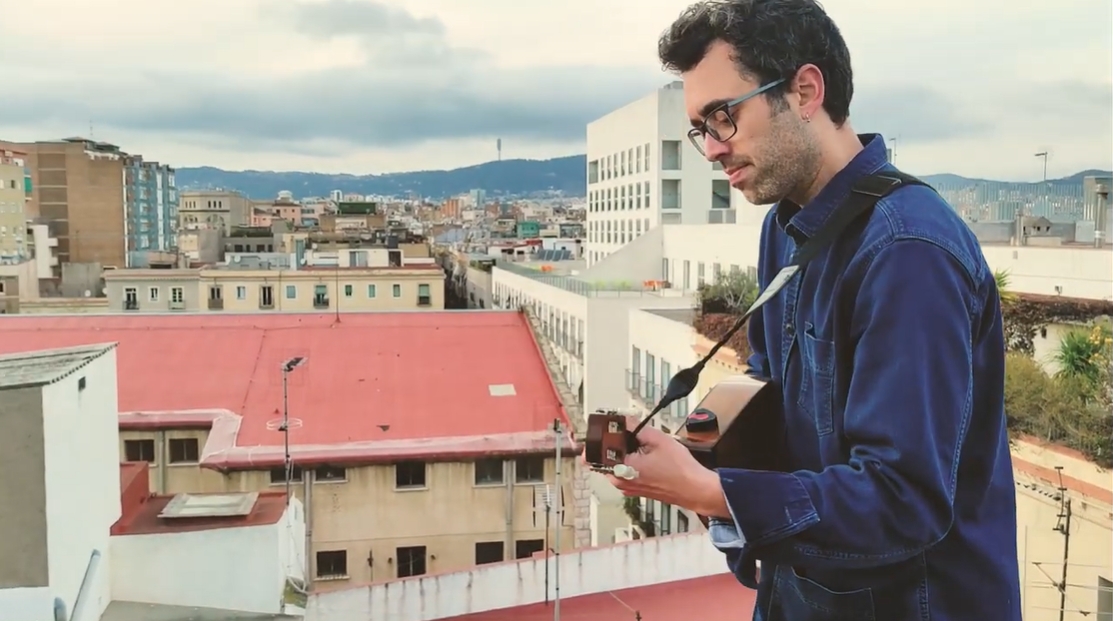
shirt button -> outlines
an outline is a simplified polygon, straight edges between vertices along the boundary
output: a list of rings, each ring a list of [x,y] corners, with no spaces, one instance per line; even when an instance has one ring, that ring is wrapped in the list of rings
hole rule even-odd
[[[794,334],[795,329],[793,324],[791,323],[786,323],[784,328],[786,333],[790,335]]]

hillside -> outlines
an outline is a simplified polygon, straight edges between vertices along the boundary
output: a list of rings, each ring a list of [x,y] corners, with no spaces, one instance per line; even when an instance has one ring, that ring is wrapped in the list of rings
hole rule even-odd
[[[537,192],[558,191],[571,196],[582,195],[586,184],[586,170],[585,155],[577,155],[546,160],[504,160],[450,170],[422,171],[376,175],[323,174],[319,173],[255,171],[227,171],[214,167],[180,168],[176,174],[178,187],[182,189],[202,189],[219,188],[240,190],[257,199],[273,198],[279,191],[289,190],[296,196],[326,196],[333,190],[368,195],[401,195],[413,194],[424,197],[441,198],[457,195],[473,189],[484,189],[490,197],[502,194],[525,195]]]
[[[508,195],[520,196],[555,191],[568,196],[582,196],[586,185],[586,155],[574,155],[546,160],[510,160],[490,162],[451,170],[421,171],[375,175],[324,174],[320,173],[256,171],[228,171],[213,167],[181,168],[177,170],[177,184],[180,189],[236,189],[258,199],[272,198],[283,190],[289,190],[296,196],[326,196],[333,190],[368,195],[412,195],[437,199],[461,194],[477,188],[486,190],[489,196]],[[952,187],[959,185],[988,183],[992,180],[973,179],[945,173],[922,177],[929,184]],[[1086,170],[1062,179],[1048,180],[1052,184],[1072,185],[1079,183],[1084,176],[1099,174],[1110,175],[1108,171]]]

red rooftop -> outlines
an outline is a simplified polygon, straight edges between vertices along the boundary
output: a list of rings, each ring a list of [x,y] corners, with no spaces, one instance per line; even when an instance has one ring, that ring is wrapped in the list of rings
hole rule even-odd
[[[362,463],[407,458],[433,460],[553,450],[552,420],[568,420],[525,316],[515,312],[444,312],[313,314],[251,314],[11,316],[0,322],[0,354],[117,341],[119,396],[122,429],[212,427],[201,465],[218,469],[281,466],[282,363],[300,355],[307,361],[288,375],[290,439],[295,457],[302,463]]]

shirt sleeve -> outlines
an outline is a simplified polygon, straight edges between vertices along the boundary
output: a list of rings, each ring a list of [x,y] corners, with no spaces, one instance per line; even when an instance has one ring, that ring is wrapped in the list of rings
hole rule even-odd
[[[851,446],[848,462],[819,471],[780,472],[722,469],[718,472],[739,537],[737,541],[720,540],[721,549],[743,542],[743,555],[765,562],[829,568],[872,567],[907,559],[940,541],[952,524],[958,455],[970,418],[973,386],[971,280],[956,259],[943,248],[923,240],[900,240],[880,249],[866,272],[852,315],[851,337],[856,340],[842,431]]]

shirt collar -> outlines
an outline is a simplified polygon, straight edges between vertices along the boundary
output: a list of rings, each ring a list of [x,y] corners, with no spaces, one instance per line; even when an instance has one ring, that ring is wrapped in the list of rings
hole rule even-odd
[[[884,138],[879,134],[863,134],[858,136],[864,148],[823,187],[817,195],[803,208],[786,199],[779,202],[776,208],[776,219],[778,226],[794,239],[797,243],[801,243],[815,234],[824,225],[831,214],[848,196],[854,183],[860,178],[872,174],[888,165],[888,157]]]

